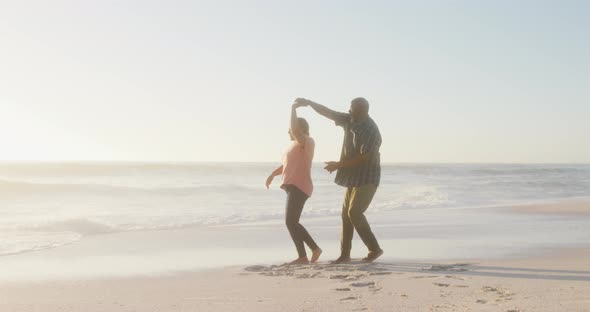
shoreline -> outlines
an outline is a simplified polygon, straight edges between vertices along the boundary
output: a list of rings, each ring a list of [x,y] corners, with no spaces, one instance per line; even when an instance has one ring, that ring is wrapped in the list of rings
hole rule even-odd
[[[500,205],[482,208],[418,209],[401,209],[391,213],[390,219],[372,220],[371,212],[367,215],[386,250],[384,258],[388,260],[417,260],[424,259],[442,261],[454,259],[476,259],[480,258],[511,259],[532,254],[539,255],[546,249],[590,247],[590,244],[580,244],[576,242],[588,242],[586,228],[590,223],[590,198],[578,197],[516,205]],[[199,268],[223,267],[248,263],[252,258],[270,262],[287,261],[292,253],[292,243],[281,221],[266,221],[235,224],[129,231],[121,231],[84,236],[80,239],[60,246],[0,255],[0,275],[10,275],[23,268],[16,266],[18,262],[30,262],[33,269],[41,271],[36,263],[42,264],[43,260],[63,260],[70,256],[83,256],[88,258],[113,257],[123,255],[128,258],[131,250],[139,250],[154,263],[173,257],[179,258],[190,257],[201,264]],[[324,250],[324,258],[338,257],[339,249],[339,223],[336,217],[321,217],[301,220],[321,244]],[[360,256],[367,252],[357,236],[353,245],[353,256]],[[572,232],[558,239],[554,238],[561,233],[550,228],[540,232],[534,229],[561,224],[559,228]],[[179,268],[171,262],[158,271],[150,270],[145,272],[158,274],[169,269]],[[209,255],[221,252],[223,261],[211,260]],[[226,257],[233,249],[243,257],[229,257],[233,262]],[[182,263],[180,270],[197,268],[189,263]],[[481,228],[487,224],[500,224],[492,228],[493,232]],[[510,242],[512,236],[518,240],[514,247],[501,242]],[[430,223],[423,223],[423,213],[428,213]],[[129,259],[122,259],[130,262],[131,272],[137,272]],[[15,269],[6,269],[8,263]],[[508,220],[509,226],[501,225]],[[73,263],[64,263],[66,268]],[[450,230],[458,225],[463,227]],[[457,223],[457,218],[465,218]],[[145,261],[140,256],[137,261]]]
[[[401,208],[391,211],[392,214],[416,211],[459,210],[473,211],[482,210],[521,214],[540,215],[585,216],[590,215],[590,196],[577,197],[559,198],[551,198],[547,199],[521,202],[517,202],[510,204],[494,204],[478,206],[467,206],[444,208]],[[133,230],[117,230],[102,233],[82,235],[79,239],[54,246],[44,247],[32,250],[25,250],[14,252],[0,254],[0,259],[6,257],[37,253],[56,249],[82,243],[85,240],[103,236],[132,234],[143,233],[170,233],[184,231],[216,230],[221,229],[266,227],[270,228],[278,226],[282,226],[283,222],[282,218],[268,220],[254,221],[239,223],[217,224],[210,225],[198,224],[189,224],[177,227],[161,228],[149,228]],[[339,218],[339,214],[332,216],[323,216],[304,220],[304,222],[311,223],[330,223]],[[334,228],[339,228],[339,225],[333,224]]]

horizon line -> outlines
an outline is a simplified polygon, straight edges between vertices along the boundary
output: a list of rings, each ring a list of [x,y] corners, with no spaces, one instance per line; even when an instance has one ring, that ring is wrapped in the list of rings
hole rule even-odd
[[[0,160],[0,164],[156,164],[242,164],[261,164],[280,163],[280,161],[269,161],[265,160],[261,161],[216,160],[185,161],[143,160]],[[590,165],[590,162],[505,162],[467,161],[463,162],[451,161],[419,161],[415,162],[407,161],[389,161],[385,162],[381,162],[381,165],[394,165],[398,164],[405,165],[462,165],[466,164],[483,165]],[[323,161],[314,161],[313,164],[323,164]]]

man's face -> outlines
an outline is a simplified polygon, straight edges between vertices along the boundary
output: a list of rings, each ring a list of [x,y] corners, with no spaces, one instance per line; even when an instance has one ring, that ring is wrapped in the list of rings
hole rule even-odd
[[[360,107],[358,103],[351,103],[349,111],[351,117],[351,121],[354,122],[356,122],[362,120],[364,113],[362,112],[362,108]]]

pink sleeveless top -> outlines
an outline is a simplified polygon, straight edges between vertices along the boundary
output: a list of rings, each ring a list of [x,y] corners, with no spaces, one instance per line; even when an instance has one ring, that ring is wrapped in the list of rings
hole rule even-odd
[[[311,167],[314,154],[315,142],[311,137],[307,136],[305,138],[305,143],[303,146],[296,141],[295,140],[283,157],[283,170],[282,177],[283,179],[281,188],[288,184],[294,185],[307,195],[311,196],[313,189],[313,185],[311,177]]]

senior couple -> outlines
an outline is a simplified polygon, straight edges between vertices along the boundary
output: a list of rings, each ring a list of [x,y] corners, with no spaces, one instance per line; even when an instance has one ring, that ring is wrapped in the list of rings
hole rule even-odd
[[[351,101],[348,113],[338,112],[307,99],[299,98],[292,104],[289,134],[293,143],[284,155],[281,166],[272,172],[265,183],[268,189],[274,177],[282,175],[281,187],[287,193],[286,214],[286,224],[298,253],[298,258],[290,264],[305,264],[318,262],[322,250],[299,221],[305,203],[312,194],[313,188],[311,169],[315,144],[309,132],[309,125],[305,119],[297,117],[297,109],[301,107],[310,107],[319,114],[333,121],[344,130],[344,138],[340,160],[327,162],[325,169],[331,173],[336,171],[335,183],[346,188],[342,210],[341,255],[331,263],[338,264],[351,262],[350,251],[355,229],[368,249],[368,255],[362,260],[371,262],[381,256],[383,252],[364,215],[371,202],[380,182],[380,154],[379,150],[382,140],[378,127],[369,115],[369,102],[363,98],[356,98]],[[311,249],[311,260],[307,256],[305,244]]]

